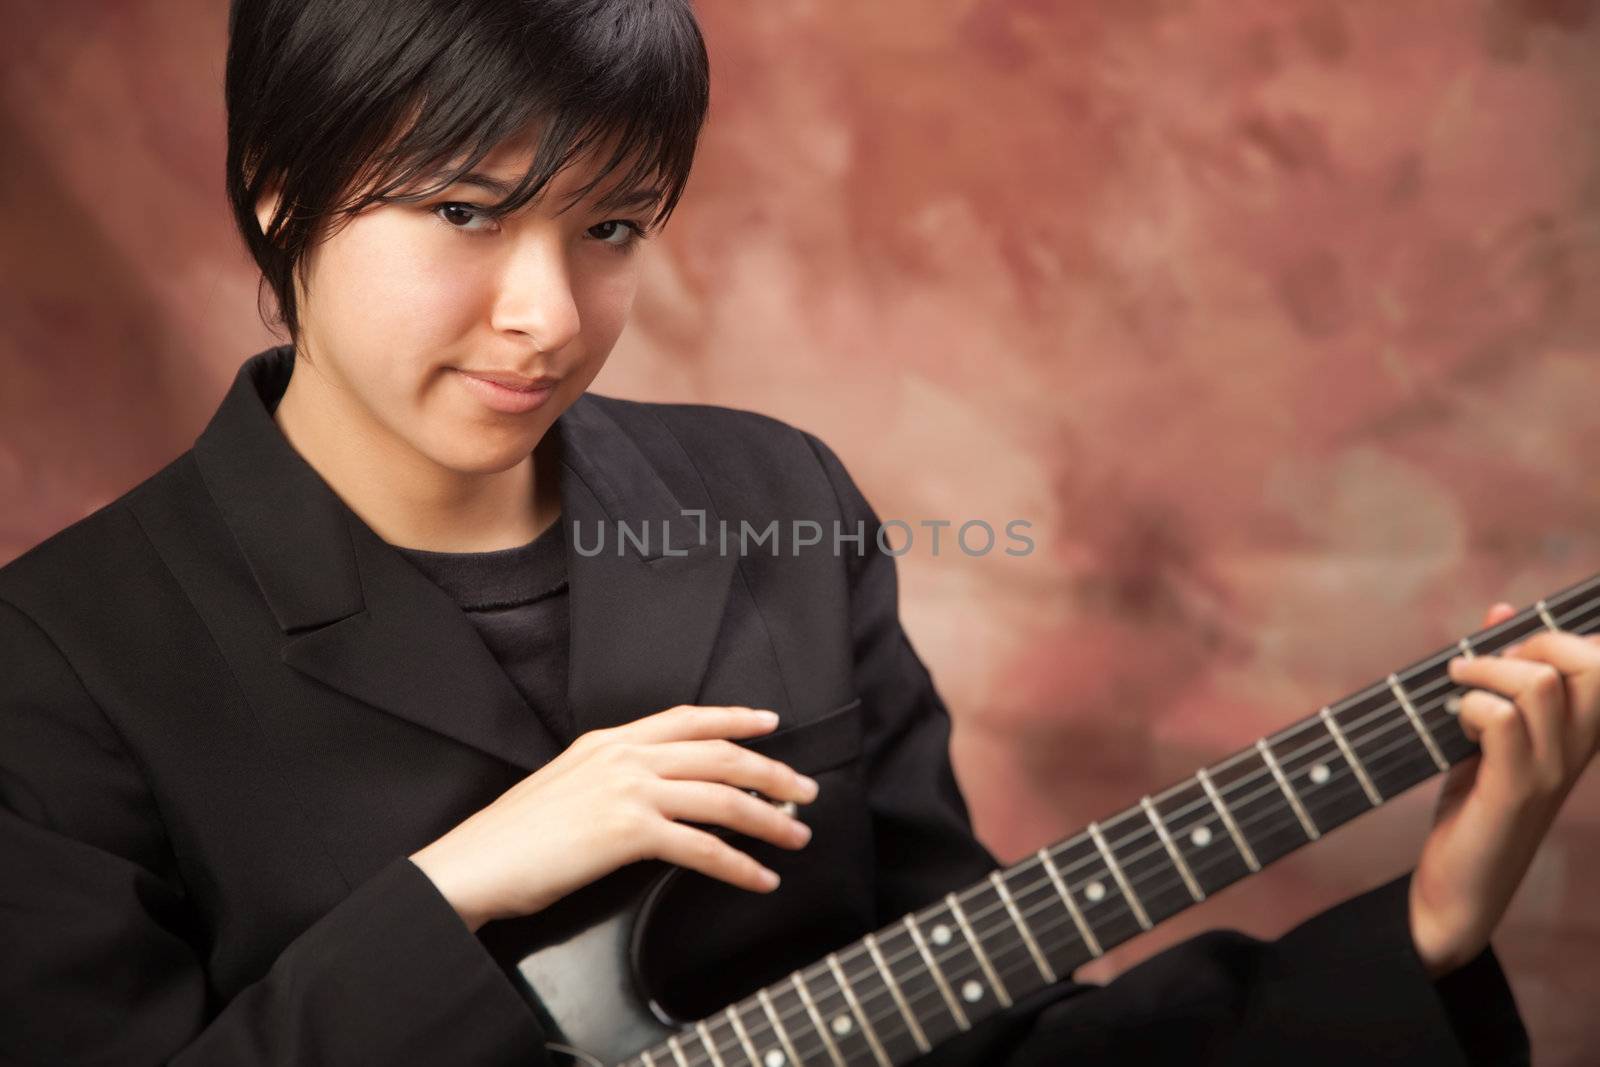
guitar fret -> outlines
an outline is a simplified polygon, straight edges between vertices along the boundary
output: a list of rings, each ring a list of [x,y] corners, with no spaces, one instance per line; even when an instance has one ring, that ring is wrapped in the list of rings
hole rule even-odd
[[[1083,915],[1069,892],[1047,848],[1040,848],[1038,854],[1051,882],[1070,914],[1086,947],[1096,959],[1104,954],[1097,939],[1086,923]]]
[[[1321,836],[1321,832],[1311,820],[1300,799],[1291,786],[1276,758],[1263,737],[1257,741],[1256,746],[1310,840],[1316,840]]]
[[[1001,872],[997,870],[991,872],[989,877],[1035,963],[1046,983],[1054,983],[1057,979],[1055,973],[1043,955],[1031,931],[1024,920],[1004,882]]]
[[[1007,1009],[1012,1005],[1011,997],[996,972],[982,946],[973,932],[954,892],[946,893],[944,900],[972,949],[976,959],[1001,1005]]]
[[[1118,888],[1103,857],[1092,838],[1085,832],[1052,848],[1051,852],[1071,896],[1077,903],[1087,924],[1103,949],[1109,949],[1143,932],[1137,917]]]
[[[1253,873],[1260,871],[1261,866],[1250,847],[1241,834],[1229,810],[1222,800],[1205,768],[1201,768],[1196,775],[1217,811],[1219,816],[1247,865]]]
[[[826,1024],[825,1024],[799,971],[791,974],[791,979],[802,1000],[807,1012],[831,1059],[837,1067],[847,1067],[844,1062]]]
[[[1205,895],[1187,864],[1175,846],[1170,834],[1155,809],[1150,797],[1147,795],[1141,798],[1141,805],[1183,880],[1194,901],[1198,903],[1205,899]]]
[[[695,1031],[702,1044],[709,1052],[712,1061],[715,1067],[727,1067],[721,1057],[716,1044],[711,1037],[705,1022],[701,1021],[695,1024]]]
[[[657,1066],[651,1054],[648,1050],[643,1050],[641,1054],[642,1067],[657,1067]]]
[[[829,953],[826,958],[827,965],[831,970],[848,1005],[860,1024],[864,1035],[876,1059],[882,1067],[893,1067],[886,1054],[870,1021],[860,1006],[855,993],[840,965],[836,953]]]
[[[1019,915],[1026,921],[1027,929],[1051,973],[1059,979],[1092,958],[1067,914],[1055,889],[1039,868],[1036,857],[1030,856],[1023,861],[1000,872],[1007,892]],[[997,963],[1002,973],[1011,983],[1011,991],[1017,999],[1049,984],[1020,935],[1012,937],[1008,963]],[[977,901],[969,894],[967,904],[969,911],[976,907]],[[997,895],[992,882],[984,888]],[[1012,978],[1013,969],[1018,972],[1017,979]]]
[[[1536,609],[1541,618],[1550,631],[1560,633],[1562,629],[1555,621],[1548,610],[1545,600],[1542,599],[1537,602]]]
[[[1195,901],[1171,855],[1162,845],[1158,834],[1154,832],[1142,805],[1135,805],[1099,822],[1099,830],[1127,885],[1137,893],[1137,900],[1144,915],[1153,926],[1192,906]],[[1127,917],[1139,933],[1144,930],[1131,906],[1127,910]]]
[[[672,1055],[677,1067],[690,1067],[678,1042],[677,1035],[668,1036],[667,1043],[668,1047]]]
[[[1265,866],[1312,840],[1272,771],[1268,761],[1257,745],[1251,745],[1210,768],[1208,772],[1258,861]]]
[[[820,1014],[827,1022],[831,1036],[842,1058],[852,1067],[875,1062],[875,1056],[867,1035],[851,1005],[851,1000],[829,960],[824,956],[802,971],[813,1000]],[[851,994],[862,991],[861,975],[852,977]],[[836,962],[843,966],[844,958],[836,956]],[[884,1037],[881,1029],[875,1036]]]
[[[1088,831],[1106,862],[1110,872],[1122,891],[1124,899],[1145,931],[1151,929],[1153,925],[1140,901],[1135,895],[1122,870],[1106,843],[1099,826],[1096,822],[1090,822]]]
[[[880,950],[875,934],[869,932],[865,938],[865,944],[876,966],[883,977],[892,996],[900,1012],[906,1021],[908,1028],[919,1051],[925,1054],[930,1051],[931,1047],[915,1015],[911,1012],[902,990],[886,963]]]
[[[1330,715],[1342,730],[1352,750],[1367,772],[1374,787],[1386,801],[1437,773],[1437,767],[1416,731],[1415,725],[1395,699],[1387,684],[1380,683],[1330,706]]]
[[[913,915],[907,914],[903,920],[915,944],[946,1003],[952,1017],[961,1031],[969,1030],[971,1025],[959,1003],[954,996],[942,969],[931,952]]]
[[[1465,734],[1458,720],[1460,695],[1466,690],[1458,688],[1449,677],[1447,652],[1442,650],[1429,661],[1429,668],[1410,668],[1410,683],[1412,691],[1420,695],[1415,702],[1419,714],[1437,743],[1441,753],[1452,766],[1471,756],[1477,750],[1476,743]]]
[[[1426,728],[1407,694],[1396,675],[1391,673],[1388,677],[1387,682],[1407,714],[1421,739],[1440,771],[1447,771],[1450,765],[1444,758],[1432,736]]]
[[[1372,806],[1329,724],[1332,720],[1323,718],[1318,714],[1268,738],[1268,743],[1284,775],[1314,826],[1324,835],[1371,810]]]
[[[742,1049],[749,1060],[752,1067],[762,1067],[750,1038],[736,1012],[733,1006],[729,1006],[725,1013],[733,1029]]]
[[[769,1020],[774,1033],[787,1056],[787,1062],[795,1067],[800,1067],[802,1061],[795,1049],[770,996],[764,988],[757,992],[758,1002]]]
[[[1250,871],[1197,777],[1191,778],[1151,797],[1151,804],[1168,832],[1169,838],[1203,893],[1210,896],[1248,876]]]
[[[1357,758],[1342,730],[1332,716],[1328,707],[1324,706],[1319,712],[1320,718],[1340,749],[1348,765],[1356,776],[1372,806],[1376,807],[1382,805],[1382,800],[1361,762]]]

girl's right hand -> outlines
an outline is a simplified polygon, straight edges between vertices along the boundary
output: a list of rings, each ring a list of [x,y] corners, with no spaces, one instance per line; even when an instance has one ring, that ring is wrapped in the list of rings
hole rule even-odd
[[[616,727],[585,732],[564,752],[439,838],[410,856],[474,932],[487,921],[531,914],[622,866],[643,859],[661,859],[753,891],[767,892],[777,887],[777,875],[722,839],[679,820],[722,826],[785,848],[798,849],[810,840],[810,827],[745,790],[756,790],[775,801],[812,802],[818,784],[782,763],[730,742],[769,733],[778,722],[775,712],[741,707],[680,705]]]

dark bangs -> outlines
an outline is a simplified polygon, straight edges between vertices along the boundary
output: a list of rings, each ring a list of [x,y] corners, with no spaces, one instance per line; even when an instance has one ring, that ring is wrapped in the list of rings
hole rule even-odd
[[[275,296],[291,341],[299,338],[293,279],[305,286],[305,254],[325,228],[375,203],[424,199],[451,184],[505,142],[539,133],[529,169],[491,209],[509,213],[529,202],[568,164],[593,152],[600,169],[559,211],[605,187],[604,210],[644,187],[656,195],[652,228],[666,224],[687,182],[710,97],[706,49],[688,0],[233,0],[226,81],[228,120],[227,191],[237,226]],[[276,186],[278,209],[264,234],[254,213],[258,198]]]

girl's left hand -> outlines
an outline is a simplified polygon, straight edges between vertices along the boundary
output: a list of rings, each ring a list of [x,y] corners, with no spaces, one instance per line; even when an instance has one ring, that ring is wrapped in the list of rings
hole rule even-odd
[[[1464,693],[1459,716],[1465,733],[1480,744],[1481,754],[1454,766],[1445,777],[1434,822],[1410,882],[1409,904],[1411,932],[1420,958],[1435,979],[1469,962],[1484,949],[1567,795],[1595,754],[1600,736],[1600,635],[1587,637],[1544,630],[1497,654],[1455,658],[1449,665],[1450,677],[1460,686],[1480,686]],[[1494,626],[1515,614],[1510,604],[1497,604],[1487,613],[1484,626]]]

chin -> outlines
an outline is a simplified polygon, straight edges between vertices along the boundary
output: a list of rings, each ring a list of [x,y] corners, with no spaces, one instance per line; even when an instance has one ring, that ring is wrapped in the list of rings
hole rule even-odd
[[[466,475],[481,475],[497,473],[509,469],[526,460],[535,447],[536,442],[530,440],[525,444],[515,444],[505,441],[493,443],[482,442],[476,448],[469,444],[460,444],[456,448],[429,453],[439,465]]]

